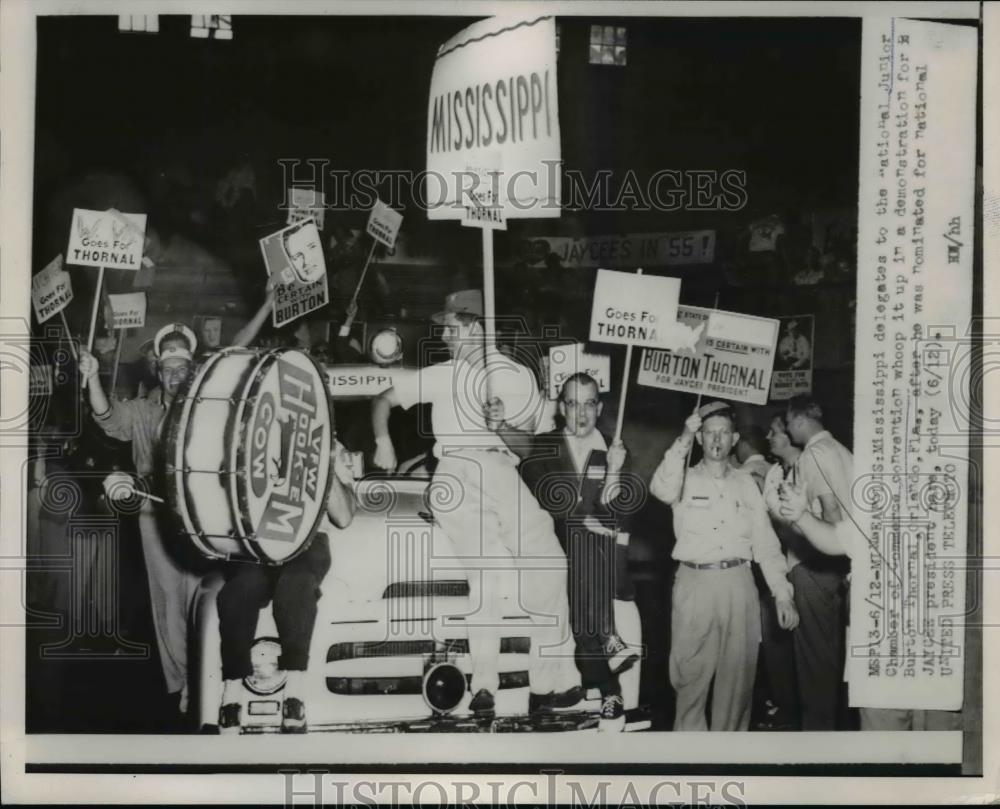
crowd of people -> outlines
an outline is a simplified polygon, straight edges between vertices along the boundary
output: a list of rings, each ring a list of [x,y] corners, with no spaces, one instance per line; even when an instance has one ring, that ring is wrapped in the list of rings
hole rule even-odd
[[[648,481],[632,473],[625,443],[598,430],[604,397],[595,378],[579,372],[564,380],[552,413],[534,373],[484,341],[482,293],[467,290],[448,296],[444,311],[433,318],[451,358],[402,375],[370,405],[375,468],[394,471],[398,460],[389,427],[391,410],[429,404],[433,437],[433,484],[458,488],[458,506],[434,510],[434,520],[468,568],[470,598],[483,614],[468,626],[472,675],[469,710],[480,717],[493,715],[499,678],[499,611],[512,580],[525,611],[539,618],[531,649],[529,709],[534,713],[580,709],[588,689],[600,692],[600,729],[621,730],[625,713],[619,677],[640,659],[642,647],[626,644],[615,627],[613,600],[631,598],[627,554],[631,522],[647,493],[672,507],[675,572],[672,586],[668,677],[676,698],[674,730],[748,730],[755,690],[766,694],[768,718],[776,729],[831,730],[853,726],[845,701],[844,664],[851,542],[842,526],[851,526],[853,459],[848,449],[824,428],[822,406],[807,396],[794,397],[763,426],[739,422],[734,408],[724,401],[711,401],[693,411]],[[102,486],[107,500],[140,497],[138,520],[160,663],[178,714],[186,714],[191,673],[187,660],[190,606],[206,563],[182,543],[167,541],[170,513],[147,494],[161,492],[162,420],[200,358],[194,333],[181,323],[162,328],[150,345],[156,381],[132,401],[109,397],[101,385],[96,358],[81,348],[79,366],[93,424],[105,435],[130,445],[132,467],[109,475]],[[247,671],[258,609],[273,599],[288,680],[282,711],[282,729],[294,733],[308,726],[299,673],[306,670],[320,582],[332,563],[325,533],[348,526],[357,507],[343,445],[335,441],[330,463],[336,474],[324,524],[306,552],[281,568],[230,562],[218,600],[225,687],[219,713],[219,730],[239,732],[242,720],[237,692]],[[260,309],[231,342],[252,345],[274,302],[270,288]],[[861,727],[884,727],[886,712],[861,711]],[[570,486],[571,498],[554,495],[559,484]],[[701,459],[689,464],[696,445]]]

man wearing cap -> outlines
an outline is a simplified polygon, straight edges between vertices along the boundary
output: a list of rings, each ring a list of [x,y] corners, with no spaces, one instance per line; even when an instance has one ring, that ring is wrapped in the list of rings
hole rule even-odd
[[[159,387],[146,397],[128,401],[109,401],[100,384],[97,359],[88,351],[81,347],[79,365],[95,421],[108,436],[132,443],[133,459],[138,476],[144,480],[144,486],[136,487],[129,477],[116,473],[105,480],[105,489],[109,498],[118,500],[130,497],[136,488],[148,491],[154,486],[154,458],[159,448],[161,424],[172,402],[188,376],[197,341],[191,329],[182,324],[175,323],[162,327],[154,339]],[[183,715],[187,706],[187,634],[188,614],[201,577],[165,544],[157,514],[150,499],[144,499],[139,515],[139,525],[148,577],[155,632],[168,693],[178,700],[178,709]]]
[[[376,446],[374,464],[391,471],[397,464],[388,429],[389,414],[395,405],[407,409],[419,402],[432,405],[431,416],[438,462],[431,487],[440,493],[429,498],[436,523],[450,539],[457,556],[467,561],[470,602],[478,610],[466,620],[473,671],[471,711],[480,715],[492,715],[499,682],[500,637],[506,591],[535,622],[531,647],[530,708],[535,711],[565,708],[580,702],[583,695],[573,658],[573,645],[568,610],[566,557],[555,535],[552,518],[540,506],[518,474],[518,458],[507,443],[528,447],[542,402],[532,373],[494,350],[489,359],[490,371],[487,381],[481,292],[468,289],[448,296],[445,310],[433,319],[444,327],[443,338],[452,359],[396,379],[396,384],[373,400],[372,415]]]
[[[650,491],[672,507],[676,542],[672,555],[679,563],[673,587],[669,673],[677,698],[674,731],[709,730],[705,711],[710,688],[712,692],[711,731],[748,730],[751,710],[751,699],[761,633],[760,610],[750,562],[757,561],[775,601],[780,627],[793,630],[798,619],[782,553],[757,485],[748,473],[733,468],[727,459],[738,438],[733,411],[723,402],[710,403],[688,416],[683,433],[666,452],[651,481]],[[684,464],[695,438],[703,451],[702,461],[687,470]]]

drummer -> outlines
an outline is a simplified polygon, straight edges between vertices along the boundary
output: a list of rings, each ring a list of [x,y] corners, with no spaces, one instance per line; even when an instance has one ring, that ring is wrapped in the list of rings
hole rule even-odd
[[[127,401],[109,400],[100,383],[98,360],[82,346],[79,352],[79,370],[88,391],[88,397],[94,419],[106,434],[119,440],[131,442],[134,466],[146,492],[154,487],[154,458],[158,449],[162,421],[176,395],[189,375],[197,342],[192,330],[183,324],[173,323],[160,329],[153,341],[159,387],[146,397]],[[187,712],[187,617],[201,577],[190,561],[179,557],[175,545],[169,546],[163,541],[167,531],[162,514],[147,497],[143,502],[139,515],[139,526],[147,572],[155,633],[167,689],[180,716]],[[132,496],[134,489],[131,477],[117,473],[105,479],[105,489],[109,499],[118,500]]]
[[[286,674],[282,706],[282,733],[303,733],[307,728],[304,683],[321,584],[331,565],[331,558],[327,533],[331,529],[325,519],[306,551],[281,566],[271,567],[247,561],[231,561],[226,566],[226,582],[217,595],[224,686],[218,721],[220,734],[240,733],[242,717],[243,680],[253,673],[251,650],[254,642],[259,610],[273,600],[273,614],[282,650],[278,665]],[[352,491],[353,475],[348,465],[345,448],[334,440],[331,462],[335,473],[326,507],[326,518],[338,528],[346,528],[352,521],[356,505]]]

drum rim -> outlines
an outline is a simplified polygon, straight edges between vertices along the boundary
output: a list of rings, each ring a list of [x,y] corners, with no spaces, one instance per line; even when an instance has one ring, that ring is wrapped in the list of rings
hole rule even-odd
[[[321,504],[306,539],[293,552],[279,560],[271,559],[260,544],[254,538],[254,525],[247,530],[248,523],[241,516],[240,525],[246,532],[242,540],[258,557],[262,564],[275,567],[286,564],[308,550],[324,518],[334,476],[332,465],[328,463],[326,480],[320,500]],[[325,374],[319,363],[309,353],[293,348],[276,348],[266,352],[265,359],[270,366],[285,354],[293,353],[301,355],[313,366],[321,385],[328,414],[328,425],[331,451],[335,440],[333,408]],[[236,492],[241,513],[249,514],[246,492],[245,473],[247,457],[246,441],[236,441],[236,463],[230,484]],[[251,408],[245,408],[245,403],[255,399],[264,377],[264,373],[254,374],[249,394],[241,404],[239,424],[234,424],[234,435],[244,436]],[[243,486],[237,486],[237,480],[245,482]]]
[[[187,447],[187,441],[180,441],[183,428],[189,423],[194,400],[198,397],[190,395],[195,391],[209,371],[223,357],[224,351],[211,356],[200,366],[179,397],[184,400],[178,410],[176,398],[170,409],[167,435],[166,456],[172,464],[173,470],[168,476],[168,499],[172,508],[181,519],[183,532],[204,556],[215,559],[226,559],[227,555],[201,540],[203,532],[196,530],[191,514],[191,507],[186,487],[182,482],[184,475],[184,458]]]
[[[232,422],[226,436],[226,453],[229,458],[232,471],[229,483],[231,512],[234,523],[240,531],[241,542],[259,563],[274,564],[262,551],[258,544],[250,539],[254,531],[254,526],[249,523],[249,503],[246,494],[246,477],[243,473],[243,466],[246,456],[244,437],[248,418],[248,403],[255,402],[266,371],[275,361],[277,349],[269,349],[260,353],[257,362],[243,384],[239,404],[231,416]]]

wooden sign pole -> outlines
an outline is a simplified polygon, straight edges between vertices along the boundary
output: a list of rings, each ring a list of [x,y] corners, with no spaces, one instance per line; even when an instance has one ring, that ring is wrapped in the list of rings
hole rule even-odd
[[[65,317],[64,310],[60,310],[59,312],[62,323],[65,330],[70,350],[75,362],[80,362],[74,344],[72,335]]]
[[[496,349],[495,338],[495,286],[493,252],[493,230],[488,227],[482,227],[483,268],[484,300],[484,331],[486,370],[486,379],[487,401],[492,401],[491,379],[489,373],[489,364]]]
[[[354,318],[354,311],[359,293],[370,265],[378,240],[374,239],[362,272],[351,299],[351,303],[348,308],[348,317],[344,324],[339,329],[338,336],[343,337],[348,337]]]
[[[628,383],[631,365],[633,347],[632,343],[627,343],[626,350],[625,363],[623,368],[621,388],[614,437],[614,442],[619,442],[621,438],[627,395]],[[637,271],[637,275],[641,275],[643,271],[640,267]]]

